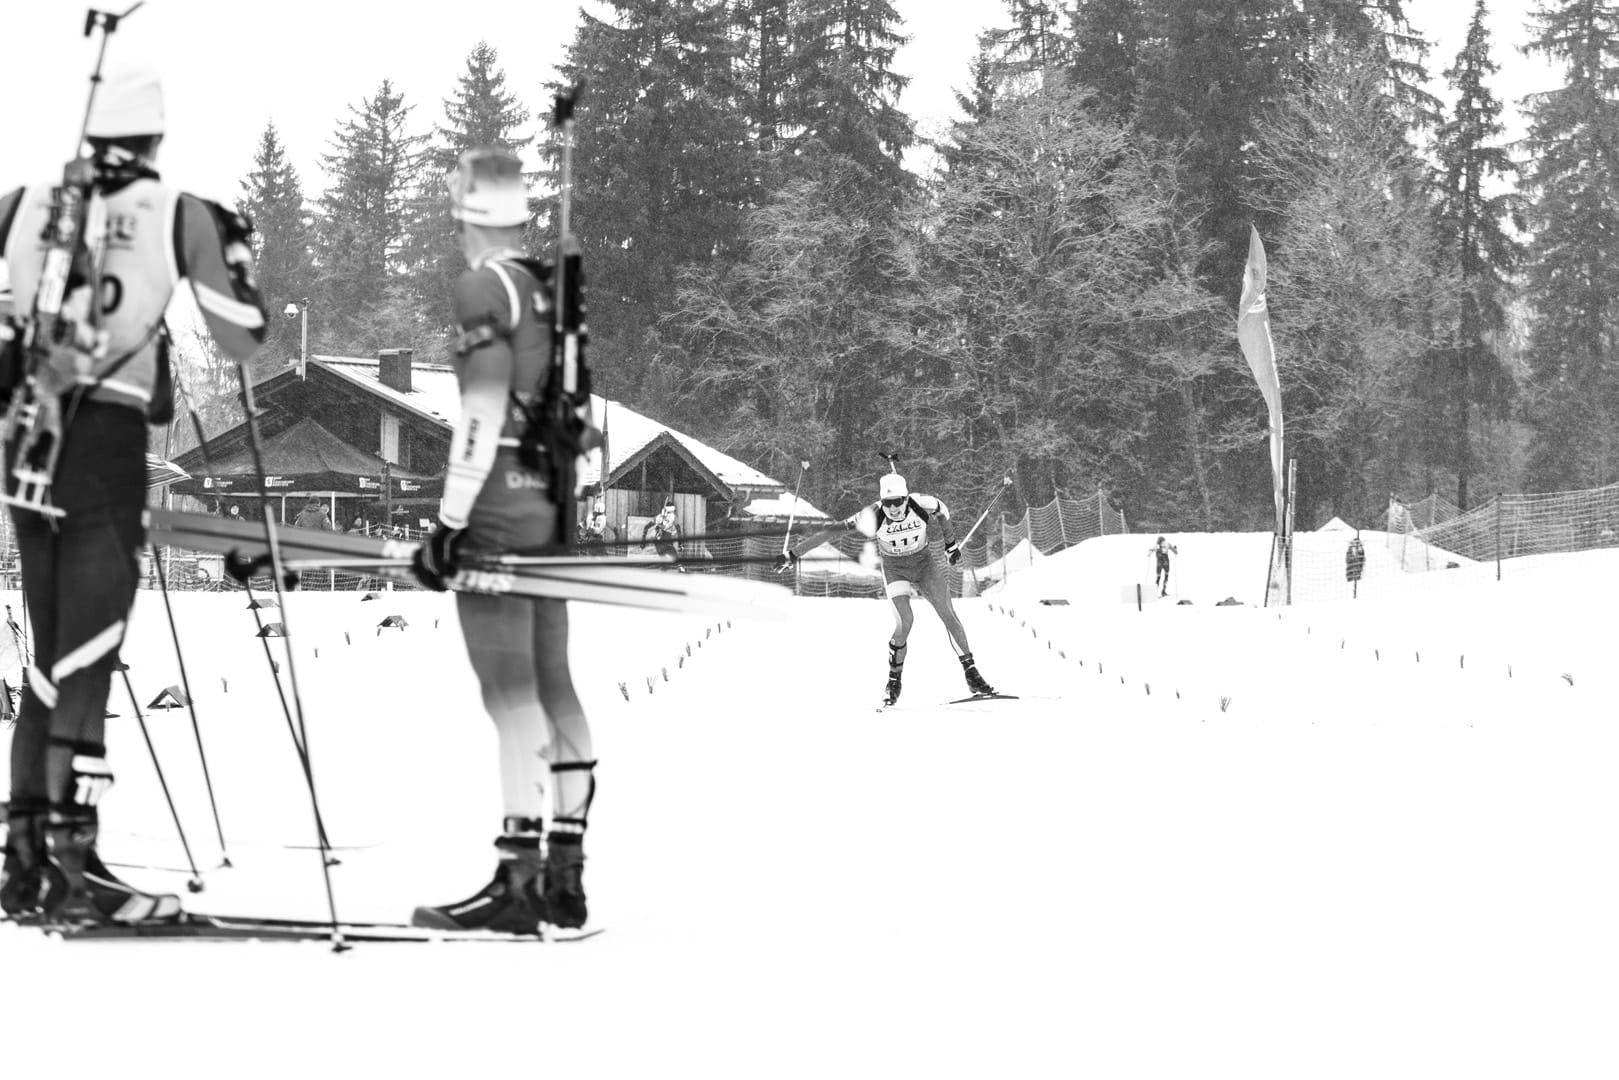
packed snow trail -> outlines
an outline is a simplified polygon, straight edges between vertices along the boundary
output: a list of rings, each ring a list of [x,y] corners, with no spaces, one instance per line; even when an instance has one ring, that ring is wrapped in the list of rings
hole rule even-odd
[[[601,788],[592,816],[586,884],[603,937],[564,949],[363,946],[337,958],[320,945],[68,944],[0,926],[0,966],[27,989],[6,1018],[13,1064],[46,1066],[88,1028],[121,1064],[259,1077],[363,1066],[412,1076],[544,1062],[601,1076],[696,1070],[711,1076],[1274,1076],[1611,1075],[1619,1058],[1604,1032],[1618,1006],[1619,878],[1610,855],[1619,814],[1612,677],[1584,616],[1615,602],[1612,553],[1598,552],[1492,577],[1413,582],[1409,594],[1286,609],[1159,605],[1140,613],[1118,600],[1042,605],[1063,591],[1058,580],[958,603],[985,677],[1021,700],[933,707],[965,690],[941,626],[919,611],[899,710],[872,712],[886,675],[887,606],[874,600],[795,600],[786,625],[575,608],[576,678],[597,733]],[[486,880],[499,813],[492,726],[482,712],[447,597],[295,594],[293,624],[316,778],[340,865],[332,870],[341,917],[389,921]],[[176,596],[233,869],[210,872],[196,910],[319,916],[324,902],[307,798],[243,595]],[[183,866],[127,700],[115,693],[106,855],[122,862]],[[147,712],[200,864],[218,863],[188,720],[182,712]],[[157,597],[142,595],[126,657],[143,706],[177,680]],[[533,1040],[491,1034],[518,1009]],[[130,870],[132,880],[178,887],[181,873]]]

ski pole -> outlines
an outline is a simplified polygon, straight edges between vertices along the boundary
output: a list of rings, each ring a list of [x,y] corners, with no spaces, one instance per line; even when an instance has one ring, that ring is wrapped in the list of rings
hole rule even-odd
[[[800,466],[801,470],[793,494],[793,504],[790,511],[786,532],[783,539],[782,556],[788,556],[791,537],[791,531],[802,481],[810,465],[809,459],[801,459]]]
[[[188,668],[184,660],[174,612],[163,566],[156,545],[151,545],[149,549],[151,553],[166,611],[188,709],[198,751],[203,776],[221,851],[221,868],[229,868],[233,865],[229,856],[202,736],[196,713],[195,700],[189,681]]]
[[[312,765],[309,739],[292,644],[289,639],[285,655],[291,699],[290,709],[279,677],[274,678],[305,780],[318,840],[333,952],[348,951],[339,922],[331,873],[333,857],[320,806]],[[287,613],[286,592],[295,582],[287,580],[279,534],[265,485],[264,461],[251,376],[244,361],[238,361],[235,367],[256,483],[256,494],[263,509],[263,535],[266,546],[272,587],[281,614],[284,638],[292,639],[292,627]],[[275,671],[268,637],[261,637],[266,657]],[[265,629],[260,608],[254,607],[254,616],[262,635]]]
[[[138,702],[126,666],[120,672],[152,761],[156,775],[176,828],[180,843],[192,876],[187,884],[190,891],[197,894],[203,891],[203,881],[194,858],[156,750],[151,738],[147,724]]]
[[[1005,476],[1001,485],[977,520],[964,536],[957,543],[959,547],[964,547],[983,522],[1004,493],[1012,484],[1011,476]]]

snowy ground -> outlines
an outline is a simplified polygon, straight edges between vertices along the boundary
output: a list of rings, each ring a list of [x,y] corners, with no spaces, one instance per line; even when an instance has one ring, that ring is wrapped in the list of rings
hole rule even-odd
[[[1137,608],[1119,597],[1151,568],[1144,535],[1091,541],[1014,574],[1005,587],[959,605],[985,676],[1023,700],[942,707],[964,687],[936,619],[919,613],[901,708],[877,715],[890,617],[879,600],[793,600],[787,624],[575,607],[574,659],[601,758],[586,885],[604,935],[584,944],[371,946],[334,956],[323,944],[65,943],[0,925],[0,968],[14,989],[0,1021],[1,1076],[87,1054],[116,1069],[177,1076],[469,1076],[490,1066],[515,1075],[773,1077],[1599,1077],[1619,1071],[1619,891],[1611,616],[1619,599],[1619,551],[1551,558],[1414,576],[1369,598],[1276,609],[1214,606],[1213,600],[1262,596],[1267,543],[1174,537],[1197,560],[1186,590]],[[499,810],[492,727],[480,710],[447,597],[304,594],[287,611],[323,812],[344,861],[332,874],[344,918],[390,918],[471,892],[488,877]],[[210,872],[196,910],[321,915],[325,902],[307,798],[245,597],[215,594],[174,598],[233,868]],[[118,783],[104,803],[109,860],[179,868],[184,862],[127,699],[119,687],[108,728]],[[189,720],[182,711],[147,714],[200,864],[220,863]],[[180,679],[158,597],[143,593],[125,656],[142,706]],[[128,870],[131,880],[183,890],[184,873]]]

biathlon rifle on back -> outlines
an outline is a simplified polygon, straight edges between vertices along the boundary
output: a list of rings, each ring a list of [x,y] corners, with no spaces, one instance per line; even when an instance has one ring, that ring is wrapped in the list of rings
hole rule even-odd
[[[28,316],[12,320],[0,343],[0,394],[9,400],[4,423],[12,448],[11,474],[16,480],[16,493],[0,496],[1,501],[56,518],[63,513],[50,503],[50,489],[63,437],[62,397],[107,349],[107,333],[100,328],[99,271],[105,236],[105,205],[96,192],[96,165],[84,148],[108,40],[121,20],[142,6],[142,0],[121,14],[90,9],[85,22],[85,37],[100,27],[102,37],[73,159],[65,166],[62,183],[53,190],[50,217],[43,237],[45,260]]]
[[[552,280],[553,345],[551,362],[537,402],[527,409],[527,423],[520,450],[525,464],[546,473],[550,495],[557,509],[557,545],[570,548],[575,542],[576,501],[579,494],[579,459],[601,445],[601,434],[592,421],[591,376],[584,357],[588,334],[584,320],[582,257],[579,242],[570,230],[571,176],[574,109],[582,88],[578,86],[557,96],[552,119],[561,134],[558,241]]]

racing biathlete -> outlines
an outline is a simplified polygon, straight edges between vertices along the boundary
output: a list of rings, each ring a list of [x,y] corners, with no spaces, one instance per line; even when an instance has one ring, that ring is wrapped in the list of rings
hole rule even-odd
[[[803,553],[842,532],[859,531],[873,538],[880,559],[886,594],[893,607],[895,623],[888,645],[888,674],[883,705],[896,704],[901,691],[903,669],[913,622],[912,597],[919,595],[930,603],[945,626],[972,695],[988,695],[996,692],[978,671],[964,627],[952,606],[946,565],[956,565],[962,556],[947,506],[935,496],[910,491],[904,477],[894,470],[879,479],[879,500],[863,508],[837,525],[809,536],[779,559],[782,566],[797,562]]]

